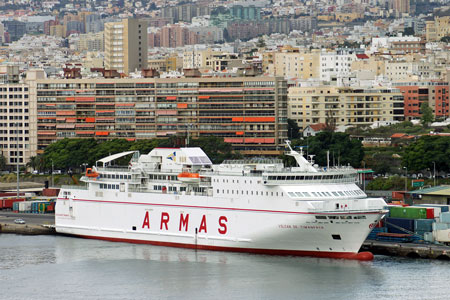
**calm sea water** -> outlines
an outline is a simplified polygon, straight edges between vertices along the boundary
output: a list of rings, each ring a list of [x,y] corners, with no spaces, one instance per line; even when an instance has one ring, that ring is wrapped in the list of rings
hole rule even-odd
[[[364,262],[296,257],[282,257],[192,250],[99,241],[56,236],[25,236],[0,234],[0,299],[195,299],[357,299],[450,299],[450,262],[377,256],[373,262]]]

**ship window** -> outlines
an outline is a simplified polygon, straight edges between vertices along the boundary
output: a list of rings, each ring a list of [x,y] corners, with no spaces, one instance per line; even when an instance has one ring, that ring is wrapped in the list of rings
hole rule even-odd
[[[303,192],[304,195],[308,197],[312,196],[307,192]]]
[[[352,219],[352,216],[340,216],[341,219]]]
[[[300,192],[298,192],[294,193],[298,196],[296,197],[303,197],[303,194]]]
[[[354,216],[354,219],[366,219],[366,216]]]
[[[332,195],[328,192],[326,192],[327,195],[331,197]]]
[[[342,192],[340,190],[339,193],[338,191],[339,195],[344,196],[346,195]]]
[[[234,190],[232,190],[232,194],[234,194]]]
[[[227,194],[229,194],[229,190],[227,190]]]
[[[248,194],[248,189],[246,192],[247,196]]]
[[[224,190],[222,190],[223,195],[224,194]]]
[[[334,204],[336,205],[336,209],[339,209],[339,203]]]
[[[108,184],[108,189],[111,189],[111,184]]]
[[[318,196],[316,192],[312,192],[313,196],[317,197]]]
[[[180,187],[180,191],[183,192],[181,191],[186,191],[186,187]]]
[[[295,193],[293,192],[288,192],[288,195],[292,197],[296,197]]]
[[[119,184],[115,185],[117,190],[119,189],[119,185],[117,185]]]
[[[273,192],[271,192],[271,196],[273,196]]]
[[[218,188],[217,191],[218,195],[220,193]]]
[[[278,192],[276,192],[276,196],[278,196]]]
[[[267,197],[269,193],[266,191],[266,195]]]
[[[326,219],[328,218],[325,216],[315,216],[316,219],[323,219],[321,220]]]
[[[253,191],[251,191],[251,195],[253,195]]]
[[[340,217],[336,216],[328,216],[328,219],[337,219]]]
[[[242,189],[241,192],[242,196],[244,193],[244,191]]]
[[[255,195],[258,195],[258,191],[254,192],[257,194]]]
[[[120,178],[121,179],[123,179],[123,175],[121,173]]]
[[[331,193],[335,196],[339,196],[340,195],[336,192],[333,192]]]
[[[131,175],[128,175],[128,179],[131,180]]]
[[[332,237],[334,240],[341,240],[341,236],[336,234],[333,234]]]
[[[281,196],[283,197],[283,192],[281,192]]]

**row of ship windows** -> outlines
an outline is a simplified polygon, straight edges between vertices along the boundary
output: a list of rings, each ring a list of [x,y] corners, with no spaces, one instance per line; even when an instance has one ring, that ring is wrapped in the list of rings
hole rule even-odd
[[[262,191],[249,191],[247,190],[245,194],[248,195],[264,196],[264,192]],[[279,196],[279,193],[277,192],[270,192],[270,196]],[[231,190],[231,194],[234,194],[239,195],[239,190]],[[230,194],[230,190],[226,190],[222,189],[222,194]],[[216,190],[217,194],[220,194],[220,190],[218,189]],[[244,191],[242,189],[240,195],[244,195]],[[269,196],[269,192],[266,191],[266,196]],[[281,196],[283,196],[283,192],[280,192]]]
[[[100,184],[100,189],[115,189],[119,190],[119,185],[117,184]]]
[[[178,178],[177,176],[167,175],[156,175],[150,174],[149,177],[150,180],[170,180],[174,181],[178,180]]]
[[[115,174],[99,174],[100,179],[101,178],[114,179],[126,179],[131,180],[131,175]]]
[[[366,216],[336,216],[315,216],[316,219],[321,220],[326,220],[327,218],[330,219],[335,220],[340,218],[341,219],[366,219]]]
[[[345,175],[342,174],[338,175],[325,175],[305,176],[268,176],[268,180],[318,180],[323,179],[321,180],[332,179],[355,178],[354,177],[356,176],[352,175]]]
[[[306,192],[288,192],[289,196],[294,197],[311,197],[311,193],[313,197],[332,197],[332,194],[337,197],[342,196],[354,196],[363,195],[364,193],[360,190],[355,190],[351,191],[345,191],[331,192],[331,195],[330,192],[310,192],[312,193]]]
[[[223,184],[224,183],[228,183],[230,181],[227,179],[222,179]],[[235,184],[235,181],[237,182],[236,183],[240,183],[240,181],[239,180],[234,180],[235,179],[231,180],[233,184],[234,182]],[[213,179],[213,182],[220,182],[220,180],[218,179]],[[247,184],[247,180],[244,180],[244,184]],[[249,180],[249,184],[252,184],[252,180]]]
[[[153,188],[153,190],[157,191],[161,191],[164,193],[168,192],[166,191],[177,193],[177,187],[175,186],[170,186],[169,185],[168,190],[166,186],[160,185],[154,185]],[[198,193],[202,193],[205,192],[206,188],[204,187],[193,187],[193,191]],[[182,192],[187,191],[187,187],[185,187],[181,186],[180,188],[179,186],[179,191]]]

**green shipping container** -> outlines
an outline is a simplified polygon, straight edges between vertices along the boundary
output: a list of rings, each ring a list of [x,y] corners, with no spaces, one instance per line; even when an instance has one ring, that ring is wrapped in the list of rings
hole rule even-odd
[[[389,209],[390,211],[389,216],[395,218],[416,219],[427,219],[427,212],[426,208],[416,207],[390,207]]]

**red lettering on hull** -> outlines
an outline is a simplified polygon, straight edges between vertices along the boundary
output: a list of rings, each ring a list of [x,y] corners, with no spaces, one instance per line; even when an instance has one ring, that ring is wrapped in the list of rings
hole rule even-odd
[[[218,229],[218,232],[221,234],[226,234],[227,232],[227,225],[226,227],[227,217],[225,216],[221,216],[219,219],[219,226],[222,227]]]
[[[206,233],[207,233],[206,218],[206,215],[203,215],[200,226],[199,231],[199,233],[203,231],[202,230]]]
[[[184,227],[186,232],[188,231],[189,214],[187,214],[185,218],[183,214],[180,214],[180,218],[179,231],[182,231],[183,226]]]
[[[168,230],[168,224],[167,224],[169,221],[169,214],[166,212],[162,212],[161,216],[161,220],[160,229],[161,231],[163,228],[163,224],[165,225],[165,229]]]
[[[150,229],[149,217],[149,213],[147,210],[145,216],[144,221],[142,227],[143,228],[148,227],[146,228]]]

